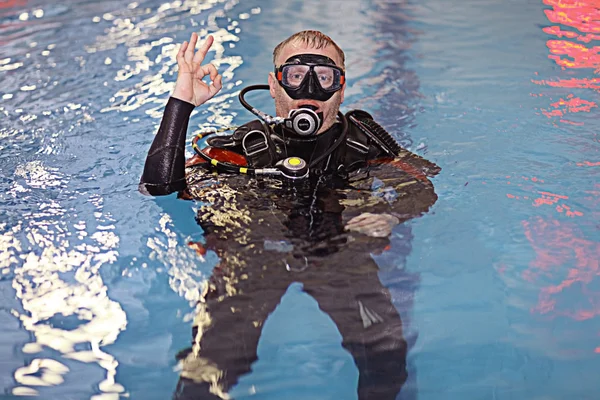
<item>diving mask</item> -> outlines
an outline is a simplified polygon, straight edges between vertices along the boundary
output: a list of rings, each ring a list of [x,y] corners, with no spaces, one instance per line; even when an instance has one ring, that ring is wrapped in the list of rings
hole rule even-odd
[[[287,59],[285,63],[278,67],[275,67],[275,75],[277,80],[291,98],[296,100],[303,99],[311,99],[321,101],[326,101],[330,99],[334,93],[341,89],[345,81],[345,73],[343,69],[335,65],[334,61],[328,57],[322,55],[308,54],[298,54]]]

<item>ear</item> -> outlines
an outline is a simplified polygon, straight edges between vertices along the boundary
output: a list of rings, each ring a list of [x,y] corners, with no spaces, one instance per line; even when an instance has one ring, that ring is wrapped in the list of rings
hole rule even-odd
[[[340,103],[341,105],[344,101],[344,94],[346,86],[346,85],[345,81],[341,89],[340,90]]]
[[[268,77],[268,81],[270,93],[273,99],[274,97],[275,99],[276,89],[279,84],[277,81],[273,72],[270,72]]]

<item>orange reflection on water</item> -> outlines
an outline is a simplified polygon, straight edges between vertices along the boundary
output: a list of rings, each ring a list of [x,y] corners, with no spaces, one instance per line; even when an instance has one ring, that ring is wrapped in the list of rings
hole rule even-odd
[[[597,107],[597,103],[589,101],[574,97],[572,94],[568,96],[566,100],[561,98],[559,101],[550,104],[554,109],[549,111],[547,110],[542,110],[543,114],[549,117],[555,116],[559,116],[561,117],[568,112],[572,112],[572,113],[584,111],[585,112],[590,112],[592,108]]]
[[[554,316],[562,316],[581,321],[600,315],[600,297],[597,291],[590,285],[600,274],[600,242],[584,239],[583,234],[575,224],[559,220],[536,217],[523,222],[525,234],[536,254],[536,258],[530,264],[530,268],[523,273],[523,278],[531,282],[541,279],[563,279],[560,283],[543,287],[540,292],[537,305],[531,311]],[[582,301],[557,301],[561,296]],[[570,269],[564,266],[570,264]]]
[[[577,88],[589,89],[593,89],[597,90],[600,89],[600,78],[580,79],[573,78],[571,79],[564,79],[556,81],[540,80],[532,80],[532,82],[537,84],[544,85],[552,87]]]
[[[543,28],[545,33],[554,37],[546,42],[550,54],[547,56],[563,69],[590,69],[592,73],[600,74],[600,46],[590,46],[589,43],[594,40],[600,40],[600,2],[596,0],[543,0],[544,4],[553,7],[544,11],[549,21],[563,26],[554,25]],[[560,122],[573,125],[583,125],[583,122],[576,122],[566,118],[566,114],[582,112],[590,112],[597,104],[571,94],[566,98],[550,104],[551,109],[542,109],[542,113],[549,118],[557,118]],[[543,80],[532,80],[533,83],[552,87],[569,88],[581,88],[600,89],[600,78],[572,78],[570,79]]]
[[[10,8],[24,5],[28,2],[25,0],[4,0],[0,2],[0,9],[5,8]]]
[[[558,65],[567,68],[592,68],[596,70],[600,67],[600,47],[596,46],[589,48],[582,44],[564,40],[548,40],[547,45],[552,54],[547,57],[554,60]],[[565,55],[571,58],[571,59],[561,57],[561,55]]]
[[[527,200],[533,199],[532,205],[535,207],[546,206],[553,206],[558,213],[561,213],[568,217],[580,217],[584,215],[583,212],[573,209],[564,201],[569,199],[569,196],[549,192],[537,189],[535,185],[544,183],[544,181],[535,177],[529,178],[521,175],[520,179],[527,182],[527,184],[519,183],[514,184],[514,181],[507,181],[507,184],[519,187],[520,191],[525,190],[530,191],[531,195],[518,195],[507,193],[506,196],[511,199],[522,200],[520,199]],[[512,178],[507,175],[507,179]]]
[[[540,287],[537,302],[530,311],[550,318],[565,317],[575,321],[585,321],[600,316],[600,295],[598,291],[600,271],[600,240],[583,231],[581,227],[593,228],[588,221],[597,221],[600,215],[600,185],[595,185],[593,191],[584,191],[588,196],[581,198],[581,188],[577,192],[576,199],[571,199],[565,194],[539,186],[526,188],[522,185],[515,190],[537,193],[533,197],[533,207],[554,209],[559,215],[531,217],[522,222],[524,234],[536,255],[522,275],[523,279]],[[596,92],[600,90],[600,66],[600,46],[594,46],[591,41],[600,40],[600,0],[543,0],[544,4],[552,8],[543,10],[551,25],[543,28],[543,32],[550,36],[546,42],[549,51],[548,58],[566,72],[556,71],[560,77],[532,80],[535,84],[555,89],[549,93],[531,95],[535,97],[557,96],[548,102],[548,108],[541,110],[542,114],[553,121],[572,125],[584,125],[584,122],[570,120],[575,114],[597,112],[598,104],[590,99],[585,99],[585,94],[597,96]],[[600,167],[600,162],[583,160],[575,164],[580,167]],[[583,211],[575,210],[572,201],[586,203],[585,219]],[[588,348],[590,352],[600,353],[600,347],[596,344]],[[519,199],[514,191],[511,198]]]
[[[578,166],[600,166],[600,161],[596,162],[584,161],[580,163],[575,164]]]
[[[554,7],[552,10],[545,10],[546,17],[552,22],[576,28],[581,32],[592,33],[600,33],[600,11],[597,0],[544,0],[544,4]]]
[[[564,37],[578,40],[579,41],[587,43],[591,42],[593,40],[600,40],[600,35],[592,34],[581,35],[575,32],[569,31],[565,31],[561,30],[559,26],[553,26],[551,27],[547,27],[543,29],[544,33],[555,35],[560,38]]]
[[[530,308],[531,312],[553,318],[558,317],[565,317],[575,321],[585,321],[600,316],[600,295],[598,290],[600,273],[600,240],[586,238],[586,233],[581,230],[581,223],[571,220],[536,216],[522,222],[524,234],[535,253],[535,257],[528,267],[522,274],[523,280],[540,285],[537,304]],[[586,219],[597,221],[600,217],[600,184],[595,184],[592,190],[585,191],[586,196],[582,199],[591,206]],[[548,192],[538,192],[543,196],[535,201],[537,206],[552,205],[562,209],[565,214],[576,213],[563,203],[569,197]],[[590,350],[600,354],[600,345]]]

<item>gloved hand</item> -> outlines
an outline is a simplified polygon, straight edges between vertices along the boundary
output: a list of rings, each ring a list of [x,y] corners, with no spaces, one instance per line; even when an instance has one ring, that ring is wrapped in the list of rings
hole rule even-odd
[[[393,228],[396,225],[401,221],[398,218],[390,214],[375,214],[366,212],[368,213],[363,213],[353,218],[346,224],[345,228],[346,230],[361,233],[373,237],[386,237],[390,235]]]

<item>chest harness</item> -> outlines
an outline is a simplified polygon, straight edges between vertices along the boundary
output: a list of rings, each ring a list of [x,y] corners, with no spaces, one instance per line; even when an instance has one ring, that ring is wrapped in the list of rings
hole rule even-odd
[[[396,157],[402,149],[398,142],[365,111],[354,110],[344,114],[338,112],[338,123],[328,130],[320,134],[316,134],[321,125],[322,116],[309,107],[291,110],[287,118],[271,116],[251,106],[245,99],[246,92],[257,90],[269,90],[269,85],[255,85],[245,88],[240,93],[239,98],[241,105],[260,118],[238,127],[231,135],[212,136],[206,140],[208,146],[201,149],[196,142],[216,132],[202,133],[193,138],[192,146],[199,156],[219,171],[253,175],[270,175],[294,180],[306,178],[310,175],[319,175],[325,172],[333,172],[343,176],[365,164],[369,160],[381,157]]]

